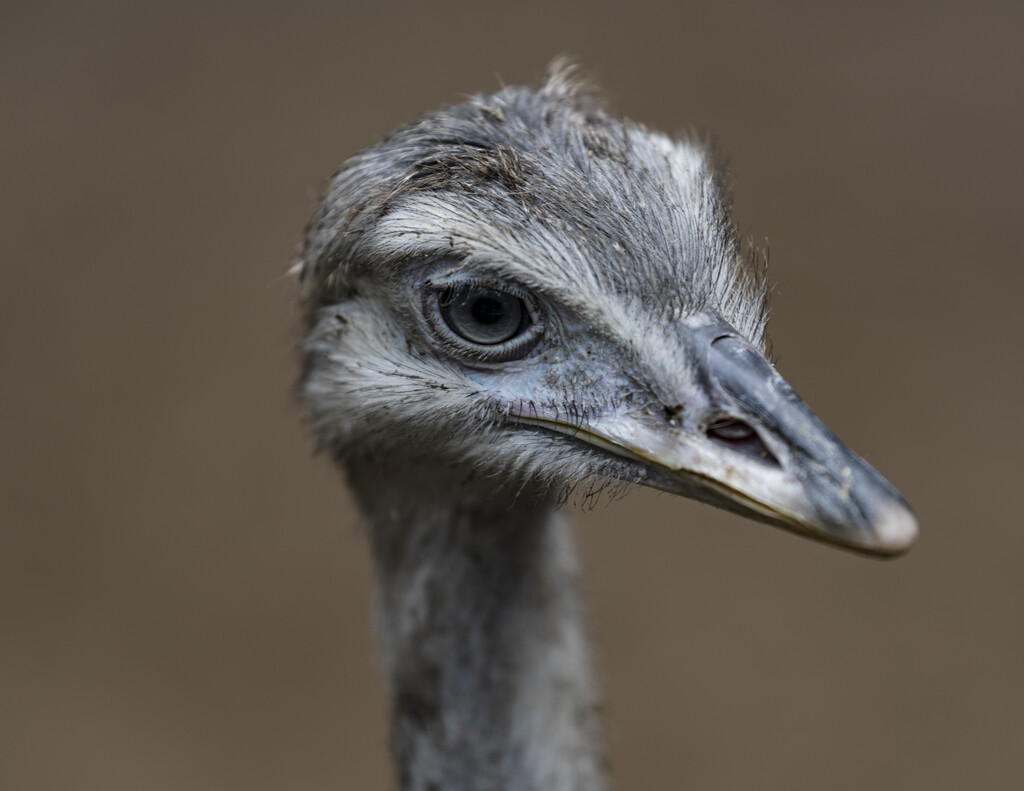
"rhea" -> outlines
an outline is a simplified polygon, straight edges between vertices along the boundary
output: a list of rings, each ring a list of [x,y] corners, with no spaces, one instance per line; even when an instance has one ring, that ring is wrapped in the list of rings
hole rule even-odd
[[[568,68],[555,68],[540,89],[510,87],[428,115],[350,159],[333,178],[307,232],[299,266],[305,331],[301,390],[318,443],[342,467],[365,516],[378,585],[379,619],[392,704],[392,749],[401,789],[413,791],[596,791],[605,785],[571,535],[558,505],[605,489],[640,484],[691,497],[815,539],[872,555],[894,555],[910,548],[917,523],[901,494],[825,427],[766,359],[767,290],[763,268],[737,240],[722,175],[701,143],[671,138],[612,116]]]

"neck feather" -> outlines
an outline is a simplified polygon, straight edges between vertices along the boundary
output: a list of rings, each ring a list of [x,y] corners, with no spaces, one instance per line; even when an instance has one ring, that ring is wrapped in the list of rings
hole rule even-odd
[[[402,791],[599,791],[605,786],[599,759],[595,704],[576,583],[577,569],[571,535],[549,500],[529,495],[497,494],[486,483],[452,481],[450,471],[408,470],[386,475],[364,470],[349,473],[368,516],[379,589],[380,620],[392,694],[392,743]]]

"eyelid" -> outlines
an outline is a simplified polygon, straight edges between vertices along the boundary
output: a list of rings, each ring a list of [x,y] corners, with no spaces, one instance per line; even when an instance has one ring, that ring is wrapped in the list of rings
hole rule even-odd
[[[529,290],[521,286],[494,278],[484,276],[456,273],[449,270],[442,275],[429,277],[423,282],[424,287],[431,288],[443,291],[449,288],[472,288],[491,289],[510,294],[524,300],[527,304],[536,303],[537,299]]]

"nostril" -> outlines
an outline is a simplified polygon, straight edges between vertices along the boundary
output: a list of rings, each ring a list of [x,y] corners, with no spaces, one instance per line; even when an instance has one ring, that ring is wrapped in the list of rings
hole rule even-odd
[[[757,436],[755,431],[747,424],[741,421],[733,419],[729,419],[708,427],[707,434],[713,438],[728,442],[736,442],[750,439]]]
[[[780,466],[778,461],[761,439],[753,427],[743,421],[733,418],[725,418],[708,426],[705,433],[711,440],[727,446],[731,449],[748,457],[775,466]]]

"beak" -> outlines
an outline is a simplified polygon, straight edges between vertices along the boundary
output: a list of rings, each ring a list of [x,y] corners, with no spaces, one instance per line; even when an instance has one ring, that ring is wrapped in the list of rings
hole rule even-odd
[[[908,550],[918,535],[917,522],[906,501],[891,484],[833,434],[760,353],[724,322],[714,321],[702,326],[686,326],[686,343],[696,364],[695,384],[679,395],[678,403],[636,412],[621,411],[589,418],[585,426],[569,425],[539,416],[520,416],[521,420],[564,433],[642,465],[645,485],[693,498],[839,546],[877,556],[893,556]]]

